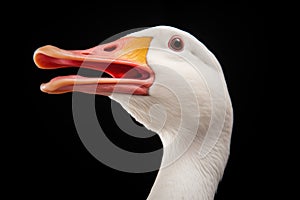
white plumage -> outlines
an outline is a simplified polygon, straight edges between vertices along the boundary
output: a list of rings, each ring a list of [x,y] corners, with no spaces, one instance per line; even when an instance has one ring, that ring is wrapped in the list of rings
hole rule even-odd
[[[153,37],[147,56],[147,62],[154,72],[155,76],[154,84],[150,87],[149,96],[130,96],[119,94],[114,94],[110,97],[119,103],[138,121],[146,127],[159,135],[162,141],[164,148],[164,153],[162,161],[162,167],[159,172],[148,199],[199,199],[204,200],[209,199],[213,199],[218,183],[221,178],[228,159],[233,118],[232,106],[223,75],[221,67],[213,54],[201,43],[191,35],[183,31],[171,27],[163,26],[159,26],[131,34],[130,36],[148,36]],[[213,101],[219,101],[211,98],[212,91],[207,84],[207,78],[214,80],[222,83],[222,88],[218,87],[224,95],[219,104],[212,110]],[[222,128],[218,140],[211,144],[202,144],[211,140],[204,140],[206,134],[211,134],[213,129],[208,132],[209,126],[217,126],[212,124],[212,117],[213,113],[215,117],[214,123],[221,123]],[[168,40],[175,35],[182,37],[184,44],[184,49],[180,52],[174,52],[168,48]],[[214,146],[204,158],[200,153],[201,145]],[[206,70],[210,77],[204,77],[200,70]],[[181,155],[184,150],[186,151]]]
[[[147,200],[167,199],[208,200],[213,199],[218,184],[223,174],[228,159],[233,119],[233,113],[230,99],[221,66],[213,54],[200,42],[190,34],[175,28],[166,26],[158,26],[130,34],[114,42],[98,46],[87,50],[67,51],[49,45],[39,48],[34,55],[34,60],[38,67],[45,69],[53,69],[73,66],[89,68],[106,72],[112,76],[111,78],[90,78],[79,76],[67,76],[57,77],[40,87],[42,91],[53,94],[58,94],[75,91],[104,95],[108,96],[122,105],[133,117],[147,128],[157,133],[162,140],[164,151],[161,167]]]

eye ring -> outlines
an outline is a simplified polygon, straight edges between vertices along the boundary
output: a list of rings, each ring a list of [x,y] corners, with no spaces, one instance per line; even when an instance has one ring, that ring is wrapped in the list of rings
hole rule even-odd
[[[184,46],[184,44],[183,40],[178,36],[176,35],[174,36],[170,39],[168,44],[169,48],[175,51],[182,51]]]

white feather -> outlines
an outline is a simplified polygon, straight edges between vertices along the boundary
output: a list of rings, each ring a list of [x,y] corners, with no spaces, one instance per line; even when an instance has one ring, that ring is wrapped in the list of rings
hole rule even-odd
[[[215,57],[206,47],[190,34],[172,27],[164,26],[158,26],[128,35],[130,36],[141,37],[147,36],[153,37],[147,56],[147,61],[149,65],[155,73],[155,80],[149,91],[150,96],[132,96],[121,94],[114,94],[110,97],[121,104],[133,117],[147,128],[157,133],[160,137],[163,143],[164,151],[161,167],[150,193],[148,199],[176,199],[199,199],[204,200],[213,199],[218,184],[223,174],[229,154],[230,142],[233,118],[231,103],[221,66]],[[212,99],[213,91],[208,85],[205,74],[209,74],[212,79],[220,82],[222,86],[221,90],[224,94],[224,98],[217,105]],[[180,52],[174,52],[168,46],[168,42],[173,35],[179,35],[184,40],[184,50]],[[213,144],[211,140],[204,139],[214,134],[212,131],[218,131],[210,127],[213,116],[215,122],[222,127],[219,137]],[[213,146],[205,157],[200,155],[201,146]]]

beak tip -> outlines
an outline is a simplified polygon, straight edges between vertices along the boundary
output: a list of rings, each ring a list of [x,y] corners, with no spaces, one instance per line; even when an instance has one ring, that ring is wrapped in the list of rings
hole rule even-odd
[[[46,92],[46,88],[45,83],[43,83],[40,85],[40,89],[42,92]]]
[[[33,60],[35,64],[38,68],[42,69],[45,67],[43,67],[40,59],[41,59],[40,55],[46,55],[50,52],[49,51],[51,52],[52,49],[57,48],[55,47],[50,45],[46,45],[46,46],[41,47],[35,50],[33,56]]]
[[[39,68],[41,68],[40,63],[39,65],[38,55],[40,52],[40,50],[38,49],[36,50],[35,51],[33,57],[34,64]]]

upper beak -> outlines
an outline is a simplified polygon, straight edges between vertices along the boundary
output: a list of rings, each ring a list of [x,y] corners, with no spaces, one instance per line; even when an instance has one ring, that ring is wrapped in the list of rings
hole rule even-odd
[[[82,67],[100,71],[109,74],[112,78],[103,78],[99,77],[93,78],[89,78],[77,75],[62,76],[54,78],[49,82],[41,85],[41,90],[46,93],[57,94],[75,91],[103,95],[109,95],[112,93],[121,93],[141,95],[148,95],[148,91],[154,80],[154,73],[147,63],[147,54],[152,38],[148,37],[125,37],[110,43],[101,45],[85,50],[63,50],[50,45],[44,46],[36,50],[34,54],[34,62],[39,68],[46,69],[53,69],[71,67]]]

